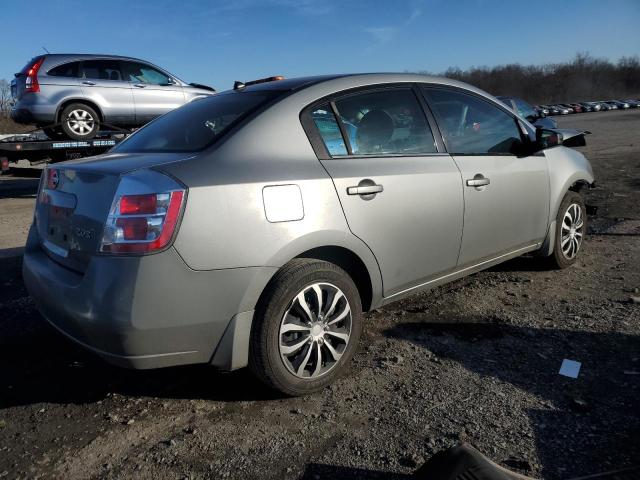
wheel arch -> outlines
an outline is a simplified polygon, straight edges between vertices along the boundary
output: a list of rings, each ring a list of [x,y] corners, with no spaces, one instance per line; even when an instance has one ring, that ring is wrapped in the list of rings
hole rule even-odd
[[[343,245],[329,244],[309,248],[291,255],[279,264],[279,268],[275,269],[268,279],[264,279],[252,288],[243,302],[242,311],[238,313],[232,318],[214,352],[209,363],[224,370],[233,370],[248,366],[250,338],[255,319],[255,310],[261,302],[265,301],[265,296],[274,277],[281,268],[293,259],[308,258],[334,263],[343,269],[351,276],[360,294],[363,311],[367,311],[379,305],[382,299],[382,281],[376,261],[371,252],[367,249],[362,252],[369,252],[370,258],[365,255],[359,255],[352,249]],[[376,265],[372,268],[371,261]]]
[[[96,103],[92,101],[85,98],[74,98],[70,99],[66,99],[62,102],[61,102],[56,111],[55,119],[55,123],[61,123],[61,115],[64,109],[71,104],[76,103],[84,104],[92,108],[98,114],[100,123],[104,122],[104,115],[102,111]]]
[[[592,173],[585,171],[578,171],[564,182],[559,189],[552,193],[550,208],[550,216],[547,234],[537,254],[545,257],[551,255],[554,249],[554,240],[557,226],[556,223],[557,214],[563,199],[566,194],[571,191],[584,195],[586,189],[591,188],[594,181]]]
[[[301,253],[295,258],[306,258],[324,261],[334,264],[343,269],[351,278],[354,282],[357,288],[359,293],[363,311],[367,311],[371,309],[373,298],[373,287],[370,274],[364,262],[353,252],[347,248],[335,245],[331,245],[314,248]]]

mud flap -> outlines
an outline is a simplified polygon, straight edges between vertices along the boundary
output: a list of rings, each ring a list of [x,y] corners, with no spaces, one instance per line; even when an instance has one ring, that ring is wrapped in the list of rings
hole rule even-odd
[[[534,255],[543,257],[547,257],[553,253],[554,243],[556,228],[556,222],[555,220],[550,223],[548,231],[546,236],[539,250],[535,251]]]
[[[212,357],[210,364],[222,370],[229,371],[248,366],[250,336],[252,323],[254,314],[254,310],[242,312],[235,315],[230,322]]]

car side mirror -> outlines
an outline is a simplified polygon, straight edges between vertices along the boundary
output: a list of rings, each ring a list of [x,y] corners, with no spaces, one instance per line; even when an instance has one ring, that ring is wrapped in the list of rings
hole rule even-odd
[[[546,129],[542,128],[538,128],[536,131],[536,145],[539,150],[550,148],[559,145],[561,145],[563,141],[562,134],[553,130]]]

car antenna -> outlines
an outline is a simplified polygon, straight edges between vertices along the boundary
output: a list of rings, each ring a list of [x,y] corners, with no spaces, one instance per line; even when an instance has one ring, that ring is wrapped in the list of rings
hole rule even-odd
[[[50,54],[49,50],[44,46],[42,46],[42,49],[48,54]]]

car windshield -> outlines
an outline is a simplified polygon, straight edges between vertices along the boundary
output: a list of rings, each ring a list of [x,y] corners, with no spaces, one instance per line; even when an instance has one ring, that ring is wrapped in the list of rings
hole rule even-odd
[[[267,91],[257,92],[228,92],[197,100],[170,112],[160,117],[137,132],[111,151],[119,153],[170,152],[195,152],[203,150],[209,146],[234,124],[269,101],[279,96],[279,92]]]

